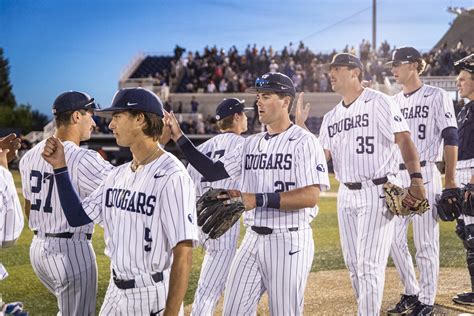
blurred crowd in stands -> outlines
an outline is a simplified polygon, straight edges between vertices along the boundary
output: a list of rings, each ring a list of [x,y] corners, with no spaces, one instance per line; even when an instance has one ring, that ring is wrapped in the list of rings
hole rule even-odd
[[[281,52],[274,50],[272,46],[266,47],[260,47],[248,45],[242,53],[234,46],[227,51],[216,47],[205,47],[203,52],[186,52],[185,48],[177,46],[169,69],[155,75],[163,82],[174,87],[171,91],[194,93],[198,92],[211,93],[219,92],[223,93],[244,92],[247,87],[252,85],[257,76],[269,71],[278,71],[286,74],[292,78],[298,91],[317,92],[326,92],[331,91],[327,75],[323,70],[323,65],[331,61],[332,57],[337,53],[335,50],[329,53],[316,53],[311,50],[302,42],[296,44],[290,42]],[[391,52],[395,49],[386,41],[382,42],[377,50],[373,51],[370,41],[364,39],[357,48],[346,46],[342,51],[352,53],[360,57],[366,69],[364,79],[383,83],[384,77],[391,74],[389,69],[385,66],[385,62],[389,60]],[[463,47],[461,40],[453,50],[445,46],[438,50],[422,54],[427,66],[424,76],[443,76],[454,75],[453,62],[469,54],[473,49]]]
[[[293,79],[297,91],[314,92],[331,92],[328,75],[324,69],[324,64],[329,63],[334,55],[339,52],[334,51],[327,53],[316,53],[311,50],[302,42],[295,44],[291,42],[280,51],[276,51],[272,46],[266,47],[249,44],[242,53],[233,45],[228,51],[215,47],[205,47],[202,52],[191,52],[179,46],[175,47],[173,57],[168,68],[156,73],[154,77],[162,84],[172,87],[171,91],[175,93],[228,93],[245,92],[248,86],[253,86],[256,77],[269,71],[278,71],[286,74]],[[390,69],[385,66],[395,48],[386,41],[382,42],[377,50],[373,50],[370,41],[363,39],[358,48],[347,45],[342,51],[359,56],[365,67],[364,79],[383,84],[385,77],[391,75]],[[449,48],[445,45],[441,49],[422,54],[427,66],[423,75],[428,76],[455,76],[453,62],[473,52],[471,48],[466,48],[460,40],[455,48]],[[207,117],[197,116],[189,116],[181,122],[181,127],[186,134],[216,134],[215,120],[211,115]],[[183,105],[182,101],[175,102],[169,97],[165,102],[164,106],[167,111],[199,113],[199,102],[194,95],[189,104]],[[97,118],[97,124],[96,133],[108,133],[107,121]],[[249,132],[259,127],[258,119],[253,113],[249,113]]]

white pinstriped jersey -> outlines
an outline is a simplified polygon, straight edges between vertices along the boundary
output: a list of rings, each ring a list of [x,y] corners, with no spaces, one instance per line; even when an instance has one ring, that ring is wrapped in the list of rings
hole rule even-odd
[[[104,237],[106,244],[105,254],[111,258],[111,264],[119,279],[133,279],[139,276],[164,271],[170,267],[172,255],[172,250],[180,241],[189,240],[198,241],[198,236],[195,221],[196,216],[195,205],[195,193],[193,183],[182,163],[174,156],[166,152],[157,159],[139,168],[133,173],[129,162],[111,171],[100,187],[81,203],[85,211],[92,220],[104,227]]]
[[[399,105],[402,113],[411,131],[411,137],[419,153],[420,161],[436,162],[442,158],[442,143],[441,132],[448,127],[457,127],[457,123],[452,101],[447,92],[439,88],[427,85],[423,85],[419,90],[406,97],[402,91],[393,97],[394,101]]]
[[[12,175],[8,170],[1,166],[0,167],[0,246],[3,242],[15,240],[19,237],[24,226],[24,219],[23,214]]]
[[[94,224],[90,224],[74,228],[69,225],[61,207],[58,192],[54,180],[53,170],[52,166],[41,157],[46,140],[43,140],[25,154],[21,159],[19,168],[21,173],[22,178],[23,194],[25,198],[31,202],[31,209],[29,219],[29,226],[31,230],[36,230],[45,233],[54,233],[73,232],[92,233]],[[113,167],[111,164],[106,161],[95,151],[82,148],[70,141],[63,142],[66,161],[72,184],[82,199],[91,194],[100,184]]]
[[[329,181],[324,153],[316,137],[309,132],[296,125],[292,125],[285,131],[279,134],[273,135],[261,133],[250,136],[235,150],[225,155],[221,159],[230,177],[241,177],[242,191],[256,193],[281,192],[312,185],[319,184],[322,190],[329,188]],[[317,208],[307,208],[291,211],[282,211],[277,209],[258,207],[250,212],[255,222],[246,224],[274,228],[287,228],[304,226],[311,222],[317,214]]]
[[[237,134],[231,132],[227,132],[215,136],[197,147],[202,152],[215,161],[222,157],[226,153],[231,152],[240,145],[242,144],[245,138]],[[213,182],[207,182],[197,170],[189,163],[187,169],[194,183],[196,190],[196,195],[199,197],[211,187],[216,188],[234,189],[241,190],[240,177],[234,178],[228,178]],[[235,247],[234,242],[235,238],[231,234],[227,233],[215,240],[208,239],[201,233],[201,242],[203,242],[207,239],[206,243],[206,248],[216,250],[222,248],[228,248]],[[235,230],[239,231],[239,224],[231,230]],[[245,212],[244,217],[249,215]]]
[[[362,93],[349,107],[345,107],[342,101],[324,116],[320,132],[320,140],[323,147],[331,152],[334,169],[337,178],[341,183],[354,182],[362,182],[383,177],[389,174],[397,174],[399,167],[398,156],[398,146],[396,146],[394,133],[409,131],[408,125],[402,115],[399,108],[390,97],[372,89],[365,88]]]

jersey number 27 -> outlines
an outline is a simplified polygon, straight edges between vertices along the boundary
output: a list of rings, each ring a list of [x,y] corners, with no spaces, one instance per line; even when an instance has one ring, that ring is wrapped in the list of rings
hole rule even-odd
[[[36,170],[32,170],[30,175],[31,187],[31,193],[40,193],[43,189],[47,190],[46,198],[44,202],[40,199],[35,199],[31,206],[31,210],[40,211],[43,204],[43,211],[46,213],[52,213],[51,200],[51,196],[54,184],[54,175],[46,172],[42,173]],[[47,187],[42,185],[48,182]]]

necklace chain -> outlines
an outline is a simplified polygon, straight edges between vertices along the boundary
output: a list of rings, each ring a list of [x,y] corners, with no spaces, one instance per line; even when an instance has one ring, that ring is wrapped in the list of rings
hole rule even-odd
[[[136,171],[140,165],[142,165],[148,162],[149,159],[150,161],[152,157],[158,152],[160,148],[158,146],[157,149],[150,154],[146,157],[140,162],[141,161],[137,161],[134,159],[132,160],[131,167],[132,171]]]

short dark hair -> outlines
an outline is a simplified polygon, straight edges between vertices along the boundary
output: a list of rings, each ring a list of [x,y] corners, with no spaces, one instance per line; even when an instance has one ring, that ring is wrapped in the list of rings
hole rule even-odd
[[[287,96],[290,97],[290,101],[288,109],[288,113],[290,113],[293,105],[293,100],[294,102],[295,97],[291,96],[293,95],[288,94],[276,93],[280,99],[282,99]]]
[[[226,130],[233,127],[233,123],[234,115],[230,115],[230,116],[224,118],[218,121],[217,122],[217,126],[220,131]]]
[[[358,76],[359,83],[360,82],[362,82],[363,78],[363,70],[361,68],[353,66],[347,66],[347,67],[349,70],[358,69],[360,70],[360,72]]]
[[[56,113],[54,116],[55,122],[57,127],[66,126],[70,125],[71,121],[71,117],[74,112],[79,111],[82,116],[86,115],[87,111],[88,110],[80,109],[78,110],[72,110],[64,112]]]
[[[164,123],[162,118],[157,115],[153,113],[145,112],[139,110],[135,110],[131,109],[132,110],[126,110],[131,116],[136,117],[141,114],[143,114],[145,120],[146,126],[142,130],[145,135],[153,138],[154,141],[158,141],[161,136],[163,132]]]

